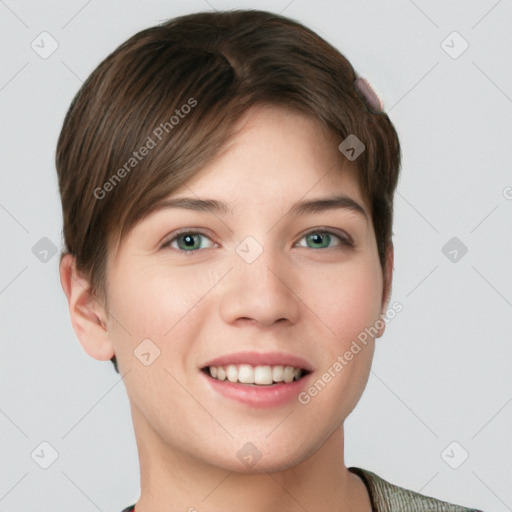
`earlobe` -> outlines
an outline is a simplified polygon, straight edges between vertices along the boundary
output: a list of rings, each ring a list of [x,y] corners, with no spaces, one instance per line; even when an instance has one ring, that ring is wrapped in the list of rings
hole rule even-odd
[[[108,335],[106,324],[107,316],[104,305],[100,304],[97,299],[92,296],[90,283],[77,272],[75,257],[70,254],[64,254],[61,259],[59,270],[61,285],[68,301],[71,323],[77,337],[86,353],[93,358],[100,360],[110,360],[114,354],[114,350]]]

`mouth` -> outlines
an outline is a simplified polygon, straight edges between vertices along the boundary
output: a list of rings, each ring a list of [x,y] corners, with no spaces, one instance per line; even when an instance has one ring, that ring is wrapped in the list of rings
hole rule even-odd
[[[265,352],[245,351],[235,353],[225,354],[214,359],[205,361],[199,366],[200,372],[205,377],[208,391],[212,400],[225,399],[231,400],[253,408],[266,408],[271,409],[295,402],[299,393],[307,386],[314,369],[308,360],[293,354],[282,352]]]
[[[259,365],[255,366],[248,364],[229,364],[220,366],[207,366],[200,369],[207,375],[219,381],[228,381],[232,383],[242,384],[250,386],[262,386],[267,387],[282,384],[290,383],[301,379],[311,372],[303,368],[294,366],[272,365]]]

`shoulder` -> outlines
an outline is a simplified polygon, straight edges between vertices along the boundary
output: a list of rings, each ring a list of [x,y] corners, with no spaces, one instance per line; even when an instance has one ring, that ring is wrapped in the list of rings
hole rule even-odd
[[[356,467],[350,467],[349,470],[362,478],[368,489],[372,505],[372,512],[401,512],[406,510],[412,512],[483,512],[476,509],[463,507],[443,501],[400,487],[389,482],[370,471]]]
[[[436,499],[393,484],[380,477],[371,471],[356,467],[351,467],[348,469],[362,478],[369,492],[372,506],[372,512],[402,512],[406,511],[415,512],[483,512],[477,509],[464,507]],[[132,512],[135,504],[122,510],[122,512]]]

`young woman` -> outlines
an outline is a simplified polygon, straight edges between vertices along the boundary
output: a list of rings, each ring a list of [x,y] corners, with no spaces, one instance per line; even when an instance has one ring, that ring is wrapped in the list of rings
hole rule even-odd
[[[69,109],[57,146],[57,168],[63,207],[65,250],[61,257],[60,274],[75,332],[86,352],[93,358],[112,361],[122,375],[130,403],[140,462],[141,498],[125,511],[243,511],[378,512],[400,510],[473,511],[395,486],[370,471],[344,464],[344,421],[357,404],[367,383],[376,339],[383,334],[387,319],[401,307],[390,301],[393,263],[392,227],[393,199],[400,167],[400,148],[397,134],[374,93],[339,52],[309,29],[284,17],[260,10],[192,14],[137,33],[104,60],[84,84]]]

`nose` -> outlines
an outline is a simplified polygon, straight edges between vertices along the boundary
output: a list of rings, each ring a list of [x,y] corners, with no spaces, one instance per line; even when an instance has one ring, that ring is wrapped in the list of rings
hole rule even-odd
[[[284,259],[270,250],[264,249],[262,253],[253,261],[249,263],[236,253],[233,258],[234,268],[223,282],[223,286],[220,313],[224,321],[230,324],[253,324],[262,327],[267,327],[277,324],[295,324],[299,317],[299,304],[300,300],[294,288],[294,278],[292,268]]]

